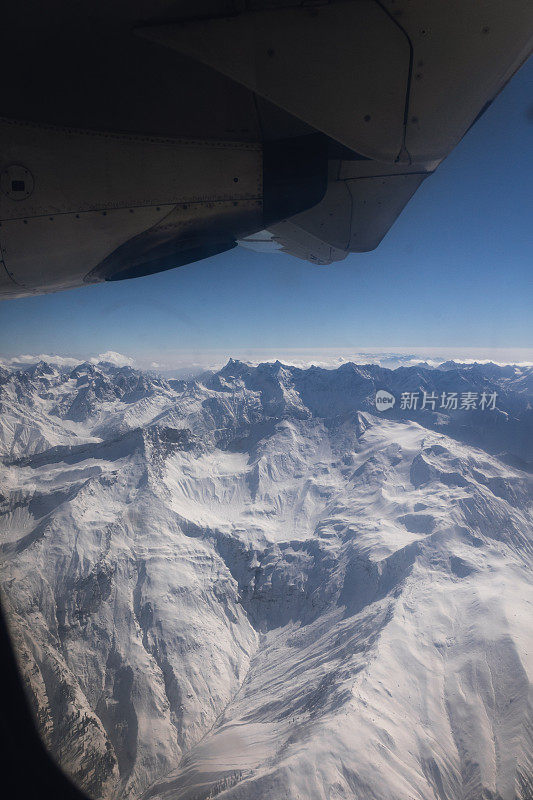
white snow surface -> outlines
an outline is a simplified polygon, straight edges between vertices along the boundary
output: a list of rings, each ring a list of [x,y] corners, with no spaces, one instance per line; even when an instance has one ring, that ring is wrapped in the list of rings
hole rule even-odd
[[[95,800],[422,800],[533,800],[533,617],[531,507],[532,369],[479,365],[388,369],[348,364],[336,370],[300,369],[277,363],[254,367],[231,360],[222,370],[195,381],[165,381],[113,363],[60,366],[43,362],[21,370],[0,370],[0,441],[4,462],[0,484],[2,598],[41,733],[55,758]],[[380,415],[373,406],[374,390],[411,391],[420,386],[428,391],[498,391],[496,411],[451,413],[392,411]]]

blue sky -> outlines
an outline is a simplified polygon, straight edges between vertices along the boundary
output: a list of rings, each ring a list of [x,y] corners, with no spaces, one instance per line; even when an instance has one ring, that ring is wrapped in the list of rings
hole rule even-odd
[[[435,350],[489,355],[501,347],[521,358],[533,351],[532,288],[533,61],[527,63],[438,170],[420,188],[376,252],[349,256],[345,261],[326,267],[315,267],[282,254],[261,254],[238,248],[218,257],[147,278],[0,303],[0,354],[7,357],[22,353],[55,353],[82,358],[109,350],[126,354],[145,366],[154,361],[169,366],[178,365],[183,354],[217,352],[240,357],[248,352],[286,353],[293,350],[340,352],[391,349],[419,352]]]

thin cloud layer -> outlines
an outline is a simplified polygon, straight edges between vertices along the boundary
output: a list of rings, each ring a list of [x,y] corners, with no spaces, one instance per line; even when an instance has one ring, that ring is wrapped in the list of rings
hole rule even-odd
[[[0,365],[13,368],[21,368],[33,365],[41,361],[57,366],[74,366],[80,363],[83,359],[67,356],[63,356],[55,354],[23,354],[12,357],[0,359]]]
[[[193,377],[207,370],[215,371],[222,368],[231,357],[255,366],[260,363],[279,361],[285,364],[305,369],[314,366],[332,370],[345,363],[366,364],[375,364],[391,369],[421,365],[436,367],[451,361],[460,364],[482,364],[493,363],[499,366],[512,365],[519,367],[533,366],[530,350],[522,349],[513,351],[501,349],[490,351],[463,348],[462,351],[449,349],[419,350],[402,352],[398,349],[373,348],[362,351],[354,351],[343,348],[325,348],[313,350],[302,349],[210,351],[191,352],[177,351],[156,360],[152,358],[136,358],[111,350],[92,356],[75,356],[55,354],[23,354],[15,356],[0,358],[0,366],[10,369],[22,369],[43,361],[57,367],[73,367],[85,361],[92,364],[107,363],[117,367],[132,366],[168,377]]]
[[[135,362],[133,358],[130,357],[115,351],[107,351],[95,357],[90,358],[90,363],[97,364],[97,363],[106,362],[118,367],[129,366],[133,366]]]

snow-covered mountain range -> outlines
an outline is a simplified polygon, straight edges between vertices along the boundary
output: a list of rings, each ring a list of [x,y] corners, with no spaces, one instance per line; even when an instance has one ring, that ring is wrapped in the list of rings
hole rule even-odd
[[[347,364],[333,370],[232,362],[193,381],[163,380],[127,367],[86,363],[71,368],[41,362],[25,369],[0,369],[0,445],[3,459],[0,505],[2,595],[41,733],[57,760],[93,798],[159,800],[529,800],[533,799],[533,623],[531,495],[533,368],[446,364],[437,369],[420,366],[395,369]],[[440,401],[451,394],[494,400],[456,409]],[[383,413],[375,408],[376,390],[393,394],[396,404]],[[436,401],[414,408],[406,399],[416,394]]]

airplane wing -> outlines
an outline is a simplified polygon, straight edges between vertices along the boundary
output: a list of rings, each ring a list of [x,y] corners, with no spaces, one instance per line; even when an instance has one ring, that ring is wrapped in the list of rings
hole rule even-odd
[[[431,173],[424,171],[406,172],[392,165],[380,169],[376,162],[357,161],[339,163],[337,176],[329,182],[324,198],[315,206],[269,228],[275,240],[281,244],[283,251],[318,265],[326,265],[343,259],[350,253],[366,252],[376,248],[404,207],[421,183]]]
[[[81,2],[9,3],[4,18],[4,62],[10,66],[3,92],[0,131],[0,297],[12,297],[146,275],[221,253],[265,230],[277,248],[315,264],[327,264],[376,247],[422,181],[435,170],[528,56],[533,42],[533,5],[525,0],[342,0],[302,3],[289,0],[200,0],[193,4],[181,0]]]

